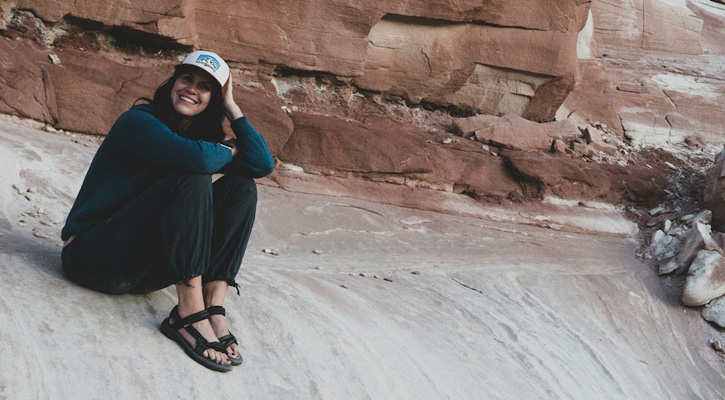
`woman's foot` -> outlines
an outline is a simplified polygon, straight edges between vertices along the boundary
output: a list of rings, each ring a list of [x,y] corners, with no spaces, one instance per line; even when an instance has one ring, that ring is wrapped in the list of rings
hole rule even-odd
[[[204,303],[208,310],[212,310],[219,307],[209,318],[210,323],[217,338],[222,338],[225,336],[230,335],[230,331],[228,327],[223,306],[229,285],[225,280],[214,280],[206,283],[203,287]],[[237,343],[232,343],[227,348],[227,356],[232,359],[240,358],[239,349]]]
[[[227,371],[231,369],[231,364],[209,321],[209,314],[205,309],[202,286],[202,279],[200,275],[188,280],[187,284],[177,284],[178,305],[172,312],[168,321],[162,324],[162,331],[169,337],[178,342],[192,358],[210,368]],[[217,365],[212,368],[205,359],[210,361]]]
[[[209,343],[220,341],[218,339],[219,335],[217,335],[210,322],[211,316],[209,319],[204,320],[191,324]],[[229,365],[231,364],[226,354],[212,349],[207,349],[201,354],[205,357],[221,365]],[[189,343],[192,348],[196,348],[196,339],[185,329],[179,329],[179,332],[185,340]],[[179,313],[180,317],[183,318],[194,313],[184,313],[180,310]],[[171,317],[168,322],[173,323],[176,321]]]
[[[209,316],[209,321],[212,329],[217,338],[225,336],[230,334],[225,315],[219,314]],[[239,349],[237,343],[232,343],[227,349],[227,354],[228,358],[238,358],[240,354],[239,353]]]

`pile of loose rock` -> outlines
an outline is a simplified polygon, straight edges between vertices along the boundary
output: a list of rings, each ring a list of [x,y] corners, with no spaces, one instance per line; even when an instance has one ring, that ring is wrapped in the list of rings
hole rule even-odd
[[[682,296],[682,303],[687,306],[706,306],[701,314],[705,319],[725,328],[725,233],[720,232],[712,233],[711,227],[712,213],[709,209],[698,213],[684,216],[674,221],[664,220],[662,228],[653,233],[651,243],[645,254],[645,258],[652,258],[659,262],[659,275],[687,273]],[[653,216],[667,211],[662,208],[649,210]]]

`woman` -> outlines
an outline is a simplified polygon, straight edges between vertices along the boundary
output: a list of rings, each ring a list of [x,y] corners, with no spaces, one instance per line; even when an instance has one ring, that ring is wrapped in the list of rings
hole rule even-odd
[[[61,234],[64,244],[62,255],[63,268],[68,278],[80,284],[105,293],[145,293],[175,285],[179,303],[160,327],[164,334],[181,345],[189,356],[204,366],[219,371],[228,371],[242,362],[236,340],[227,327],[223,305],[229,285],[239,289],[235,277],[240,267],[254,221],[257,196],[253,179],[268,175],[274,169],[274,161],[262,136],[255,131],[234,101],[229,67],[216,53],[196,50],[177,66],[173,76],[158,88],[149,104],[136,105],[119,117],[95,155]],[[226,115],[237,138],[225,138],[221,123]],[[226,174],[213,183],[211,175],[218,172]]]

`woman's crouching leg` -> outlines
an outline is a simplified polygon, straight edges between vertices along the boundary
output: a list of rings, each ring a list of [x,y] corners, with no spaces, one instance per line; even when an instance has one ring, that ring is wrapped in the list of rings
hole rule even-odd
[[[163,288],[173,283],[201,275],[206,271],[209,261],[212,213],[211,177],[207,175],[185,174],[171,174],[162,178],[124,206],[120,211],[81,234],[63,250],[63,267],[69,279],[96,290],[109,293],[146,292]]]
[[[211,259],[208,270],[203,276],[205,282],[217,280],[224,280],[230,285],[238,288],[235,279],[241,265],[251,234],[256,214],[257,194],[257,188],[255,182],[251,179],[236,175],[226,175],[215,182],[213,186],[213,199],[214,219],[211,243]]]

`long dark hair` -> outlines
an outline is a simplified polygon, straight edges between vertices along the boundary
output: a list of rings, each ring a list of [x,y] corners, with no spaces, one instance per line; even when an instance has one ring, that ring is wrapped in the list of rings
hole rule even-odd
[[[174,74],[157,88],[152,99],[144,97],[137,99],[146,101],[152,104],[154,108],[154,115],[173,131],[182,136],[193,139],[219,142],[224,139],[222,124],[224,117],[224,106],[221,86],[217,81],[212,79],[212,89],[210,101],[206,109],[198,115],[192,118],[191,125],[181,133],[179,125],[182,118],[174,109],[171,99],[171,91],[177,79],[183,74],[198,69],[192,66],[181,65],[176,67]]]

